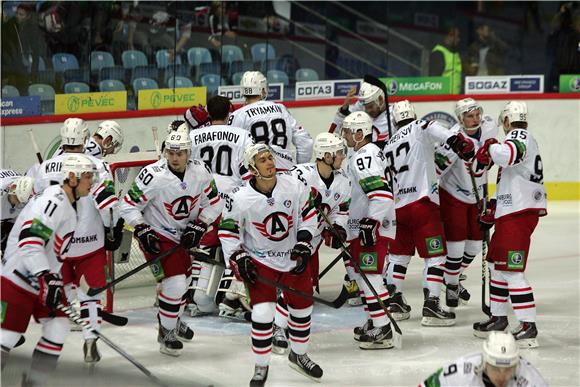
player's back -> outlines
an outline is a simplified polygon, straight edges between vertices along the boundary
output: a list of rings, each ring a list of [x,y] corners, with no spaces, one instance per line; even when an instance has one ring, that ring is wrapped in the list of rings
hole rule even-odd
[[[1,220],[13,218],[16,210],[8,201],[8,194],[10,185],[19,177],[21,176],[18,172],[11,170],[0,169],[0,218]]]

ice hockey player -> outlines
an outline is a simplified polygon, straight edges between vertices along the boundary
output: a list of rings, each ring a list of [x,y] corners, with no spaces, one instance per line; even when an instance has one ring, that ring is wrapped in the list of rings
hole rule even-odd
[[[189,131],[211,125],[212,123],[209,115],[205,108],[201,105],[193,106],[186,110],[184,114],[184,119],[187,124]]]
[[[362,327],[354,328],[354,335],[361,349],[388,349],[393,347],[392,328],[385,312],[371,290],[360,276],[365,274],[379,297],[386,305],[389,294],[383,283],[381,274],[383,270],[390,240],[394,239],[396,231],[395,210],[391,187],[385,176],[386,161],[379,147],[372,142],[372,119],[367,113],[359,111],[350,114],[344,121],[342,133],[348,146],[354,149],[354,153],[350,159],[348,167],[352,188],[347,233],[352,258],[357,259],[362,273],[353,275],[360,289],[368,320]]]
[[[85,121],[79,118],[70,118],[64,121],[64,126],[74,127],[75,126],[79,126],[82,130],[86,139],[84,145],[84,153],[100,159],[109,154],[116,154],[122,147],[123,141],[124,139],[121,127],[116,121],[108,120],[101,122],[92,137],[90,136],[90,132]],[[52,157],[65,153],[61,143],[61,145]]]
[[[158,314],[159,325],[158,338],[161,353],[173,356],[179,356],[184,345],[177,339],[191,340],[194,332],[183,322],[179,320],[182,310],[182,298],[186,291],[188,283],[186,281],[191,264],[189,249],[197,247],[209,225],[214,222],[221,213],[222,205],[212,175],[201,160],[190,160],[191,150],[191,140],[187,134],[179,132],[171,132],[165,140],[164,158],[142,169],[131,188],[125,196],[120,207],[121,215],[134,229],[134,235],[138,240],[147,260],[152,260],[164,253],[170,254],[151,266],[157,281],[161,283]]]
[[[263,143],[269,145],[274,152],[277,168],[281,170],[288,170],[298,163],[305,163],[310,161],[312,154],[313,140],[309,134],[292,116],[284,105],[266,100],[268,93],[267,81],[263,74],[258,71],[248,71],[243,74],[240,84],[241,93],[245,99],[245,105],[229,115],[229,121],[230,125],[248,130],[256,143]],[[296,147],[296,157],[294,157],[291,143]]]
[[[250,134],[246,129],[226,125],[230,111],[231,102],[228,98],[221,96],[214,96],[208,100],[207,108],[212,125],[193,130],[189,133],[192,143],[192,158],[203,160],[213,175],[220,196],[224,201],[228,194],[236,187],[242,184],[243,179],[249,179],[251,176],[243,165],[245,149],[254,143]],[[218,287],[208,283],[209,278],[220,281],[222,275],[211,275],[211,271],[222,271],[218,266],[205,263],[198,263],[200,266],[198,275],[199,279],[192,284],[199,289],[193,293],[193,303],[186,306],[191,316],[214,313],[216,305],[214,301],[216,294],[207,294],[207,289],[217,289]],[[200,247],[209,253],[205,258],[223,263],[218,234],[219,218],[207,232],[201,242]],[[219,306],[221,315],[225,317],[234,317],[243,308],[236,294],[230,294],[226,292],[225,297]],[[227,277],[232,277],[232,271],[228,269]],[[198,268],[194,266],[194,270]]]
[[[246,282],[252,304],[251,327],[252,348],[255,356],[255,370],[250,386],[263,386],[267,378],[272,348],[273,323],[277,296],[276,288],[262,282],[258,276],[280,283],[307,294],[313,294],[312,283],[308,265],[314,249],[311,243],[318,230],[318,223],[310,188],[305,181],[300,180],[290,172],[277,172],[274,152],[265,144],[254,144],[245,150],[244,165],[254,175],[247,185],[234,189],[226,200],[219,231],[224,256],[229,262],[237,278]],[[305,354],[308,348],[313,304],[311,300],[292,294],[286,294],[289,316],[289,334],[290,342],[289,365],[297,371],[315,380],[321,380],[323,370]]]
[[[9,234],[17,217],[28,201],[33,193],[33,189],[34,179],[26,176],[21,176],[17,171],[0,169],[0,217],[1,223],[0,234],[0,258],[5,250]]]
[[[509,300],[520,325],[512,332],[518,344],[522,347],[537,347],[536,309],[532,287],[525,275],[525,271],[529,257],[531,235],[536,227],[540,217],[546,215],[546,192],[543,185],[543,167],[538,145],[528,126],[528,113],[526,103],[519,101],[509,101],[498,116],[506,136],[505,142],[500,143],[494,138],[490,139],[479,149],[476,158],[478,164],[489,166],[495,163],[499,167],[496,200],[491,200],[487,207],[489,211],[481,217],[480,222],[489,225],[495,223],[495,230],[491,240],[487,258],[490,262],[491,276],[490,294],[492,317],[487,321],[473,324],[474,334],[479,337],[485,336],[489,331],[504,330],[508,327],[507,309]]]
[[[387,89],[383,82],[373,76],[365,75],[358,94],[358,101],[351,105],[352,99],[356,93],[356,88],[354,87],[349,91],[342,105],[336,114],[328,132],[340,134],[343,122],[346,116],[357,111],[364,111],[373,119],[373,135],[372,137],[373,143],[382,147],[383,143],[390,138],[390,132],[394,131],[394,123],[389,121],[389,115],[386,101]]]
[[[414,107],[406,100],[393,104],[393,115],[396,123],[397,131],[385,146],[384,151],[388,167],[394,177],[396,184],[395,193],[397,228],[397,236],[391,245],[387,273],[387,283],[394,286],[395,293],[389,305],[394,314],[399,312],[402,318],[408,318],[411,307],[404,301],[402,284],[411,258],[417,250],[420,257],[424,260],[423,287],[425,298],[422,311],[422,326],[449,326],[455,324],[455,314],[440,308],[439,299],[444,274],[443,270],[446,257],[445,240],[440,216],[438,187],[434,159],[434,143],[446,143],[463,160],[470,161],[475,155],[473,142],[460,132],[454,133],[436,122],[417,121]]]
[[[421,383],[420,387],[478,386],[485,387],[517,387],[521,386],[538,387],[547,387],[548,383],[531,363],[519,355],[519,349],[512,335],[504,332],[492,332],[484,343],[482,352],[470,354],[457,359],[452,363],[440,368]]]
[[[459,282],[460,275],[481,251],[483,235],[478,220],[479,210],[481,203],[476,202],[471,178],[468,168],[472,168],[472,164],[461,160],[448,144],[443,143],[436,147],[435,160],[439,181],[439,192],[441,219],[443,223],[447,245],[447,256],[444,275],[446,286],[446,303],[449,308],[457,308],[460,298],[463,303],[469,300],[470,294]],[[450,129],[452,133],[461,133],[473,141],[476,149],[483,145],[486,140],[497,136],[497,126],[495,120],[487,115],[483,116],[483,109],[480,104],[471,98],[466,98],[456,102],[455,113],[459,122]],[[480,199],[483,195],[484,187],[487,181],[487,169],[481,165],[479,170],[473,172]]]
[[[97,337],[91,330],[100,331],[102,318],[102,295],[90,297],[77,287],[82,283],[92,288],[106,286],[106,250],[112,251],[117,249],[121,243],[124,221],[118,217],[117,206],[118,202],[114,189],[112,178],[107,164],[102,160],[90,155],[85,154],[96,167],[98,173],[91,193],[86,197],[79,199],[77,205],[78,223],[68,251],[68,259],[62,264],[62,272],[66,296],[71,303],[75,298],[80,301],[81,317],[91,324],[83,329],[85,343],[83,348],[85,361],[90,363],[99,362],[100,356],[97,346]],[[71,154],[82,154],[86,143],[82,126],[67,123],[61,129],[61,142],[64,153],[45,161],[40,165],[34,188],[35,192],[40,192],[54,184],[59,184],[62,180],[61,170],[63,161]]]
[[[61,274],[61,265],[67,258],[77,223],[77,213],[74,207],[78,200],[89,195],[97,172],[94,164],[87,156],[80,154],[66,154],[62,163],[60,183],[49,187],[40,194],[33,197],[18,217],[9,237],[6,252],[1,268],[1,293],[2,315],[0,338],[2,354],[2,368],[4,368],[9,352],[18,342],[26,331],[32,316],[42,324],[42,335],[33,352],[31,368],[22,385],[45,385],[50,374],[56,367],[70,325],[65,314],[57,308],[64,300],[63,282]]]
[[[300,179],[305,180],[312,189],[316,191],[318,197],[315,201],[318,211],[324,211],[329,217],[333,224],[333,228],[340,234],[342,241],[347,241],[346,232],[351,191],[350,180],[341,169],[342,163],[346,156],[346,145],[344,140],[334,133],[321,133],[314,139],[314,155],[316,159],[315,163],[299,164],[290,171]],[[327,246],[336,249],[340,252],[341,244],[330,230],[326,229],[327,222],[320,218],[319,231],[324,238],[315,236],[311,244],[315,249],[310,261],[309,265],[313,286],[318,285],[319,267],[318,250],[323,240]],[[285,333],[288,325],[288,311],[283,297],[279,297],[277,302],[273,338],[273,353],[283,354],[289,346]],[[346,268],[353,274],[352,264]]]

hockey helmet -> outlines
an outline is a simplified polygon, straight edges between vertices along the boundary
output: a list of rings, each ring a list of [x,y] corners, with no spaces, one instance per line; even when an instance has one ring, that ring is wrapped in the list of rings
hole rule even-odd
[[[392,113],[393,118],[397,126],[401,122],[406,120],[411,119],[415,120],[417,118],[415,110],[413,105],[407,100],[403,100],[393,104]]]
[[[255,169],[255,157],[259,154],[264,152],[268,152],[274,155],[273,151],[267,144],[260,143],[250,145],[245,149],[244,154],[244,167],[248,170]]]
[[[527,106],[525,102],[519,101],[509,101],[504,107],[500,113],[499,121],[502,125],[507,117],[508,121],[508,126],[514,122],[527,122],[528,118],[527,117]]]
[[[512,334],[498,331],[491,331],[483,346],[483,354],[484,362],[495,367],[499,367],[504,368],[516,366],[519,362],[519,349]]]
[[[380,105],[379,97],[382,97],[384,102],[385,96],[384,91],[380,88],[367,82],[363,82],[360,88],[358,98],[361,102],[361,103],[365,105],[374,102]]]
[[[326,153],[330,153],[332,157],[335,157],[338,151],[342,150],[344,153],[346,148],[345,140],[340,137],[334,133],[326,133],[321,133],[315,137],[313,148],[315,159],[323,159]]]
[[[366,113],[361,111],[357,111],[350,114],[345,118],[342,125],[343,129],[348,129],[352,132],[353,136],[360,130],[361,130],[363,134],[363,138],[372,133],[373,119]]]
[[[109,137],[111,137],[111,141],[109,147],[104,148],[106,154],[116,154],[122,148],[124,137],[120,125],[115,121],[107,120],[100,123],[94,134],[101,136],[102,139],[105,140]]]
[[[182,124],[186,123],[186,121],[182,120],[174,120],[168,125],[167,130],[167,134],[169,134],[177,130]]]
[[[93,181],[95,181],[97,172],[95,165],[90,158],[82,154],[74,153],[76,154],[71,154],[67,158],[63,160],[62,165],[61,171],[63,175],[63,180],[68,180],[70,173],[74,173],[77,178],[80,179],[83,173],[93,173]]]
[[[197,106],[193,106],[187,110],[184,114],[184,118],[188,125],[190,129],[195,129],[204,126],[210,122],[209,114],[206,110],[201,104]]]
[[[266,99],[268,94],[268,86],[266,77],[262,73],[258,71],[248,71],[243,74],[240,83],[240,91],[243,96],[254,96],[259,95],[262,99]]]
[[[458,120],[460,124],[464,126],[463,117],[464,119],[464,114],[469,113],[475,110],[479,110],[481,115],[483,115],[483,109],[479,103],[472,98],[466,98],[460,100],[456,102],[455,109],[455,113]],[[471,130],[475,130],[479,128],[481,124],[470,128],[465,128]]]
[[[65,120],[63,125],[60,130],[61,142],[62,145],[75,146],[84,145],[90,134],[88,127],[85,121],[79,118],[69,118]]]
[[[181,131],[175,131],[168,134],[165,140],[165,150],[173,151],[177,151],[186,150],[191,153],[192,146],[192,142],[188,134]],[[184,124],[180,125],[183,126]]]
[[[21,204],[27,203],[30,198],[33,194],[34,178],[27,176],[23,176],[18,178],[10,184],[9,195],[15,195],[18,200]]]

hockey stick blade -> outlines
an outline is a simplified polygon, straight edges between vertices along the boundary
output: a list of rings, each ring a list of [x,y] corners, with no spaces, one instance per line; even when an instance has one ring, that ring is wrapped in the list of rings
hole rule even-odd
[[[156,262],[172,254],[176,249],[181,247],[178,245],[176,245],[171,248],[153,259],[147,261],[121,276],[115,279],[103,287],[95,288],[91,288],[86,292],[89,297],[94,296],[114,286],[120,282],[142,270],[143,269],[152,265]]]
[[[101,318],[105,321],[113,325],[118,326],[123,326],[127,325],[128,321],[128,318],[110,313],[107,312],[103,310],[101,310]]]
[[[330,307],[338,309],[340,306],[337,308],[333,302],[328,301],[316,296],[305,293],[295,289],[289,287],[285,285],[271,280],[257,274],[256,276],[257,280],[267,285],[278,288],[286,292],[291,293],[302,298],[314,301]]]

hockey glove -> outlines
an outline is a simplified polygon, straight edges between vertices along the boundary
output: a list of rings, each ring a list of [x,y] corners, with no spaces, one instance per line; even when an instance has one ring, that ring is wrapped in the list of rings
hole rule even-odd
[[[472,140],[465,137],[462,133],[458,133],[449,137],[446,142],[455,153],[462,159],[466,161],[470,161],[475,155],[475,147]]]
[[[243,250],[239,250],[233,254],[230,258],[230,265],[233,271],[236,278],[241,281],[247,282],[251,284],[255,283],[257,278],[257,274],[255,266],[249,254]]]
[[[485,212],[479,216],[479,222],[481,228],[484,232],[492,228],[495,222],[495,213],[497,204],[496,199],[492,199],[487,203],[487,207]]]
[[[51,273],[47,271],[43,271],[37,275],[40,290],[39,295],[42,304],[49,308],[53,312],[61,302],[64,293],[62,276],[57,273]]]
[[[155,231],[147,224],[137,224],[134,229],[134,234],[138,239],[142,249],[146,252],[152,254],[160,254],[160,247],[159,243],[160,241],[159,237]]]
[[[305,241],[300,241],[296,243],[291,252],[290,260],[296,261],[296,265],[294,269],[291,270],[291,273],[296,274],[302,274],[306,270],[308,262],[313,250],[312,246],[309,242]]]
[[[369,218],[362,218],[359,222],[359,238],[361,242],[362,246],[370,247],[376,245],[379,234],[379,229],[380,223],[376,220]]]
[[[322,236],[324,240],[325,245],[334,249],[340,249],[342,245],[346,240],[347,236],[346,230],[341,226],[335,223],[333,227],[336,232],[336,234],[328,229],[326,229],[322,232]],[[339,238],[335,235],[338,234]]]
[[[109,251],[113,251],[117,250],[120,246],[122,242],[123,238],[123,230],[125,222],[123,218],[119,218],[112,231],[109,227],[105,227],[105,249]]]
[[[481,148],[477,151],[476,155],[476,159],[479,164],[487,166],[491,166],[492,162],[491,155],[490,157],[489,151],[489,147],[494,144],[498,143],[498,140],[494,138],[491,138],[486,140]]]
[[[189,249],[198,246],[200,242],[208,227],[206,224],[198,220],[188,223],[181,237],[180,243],[184,248]]]

